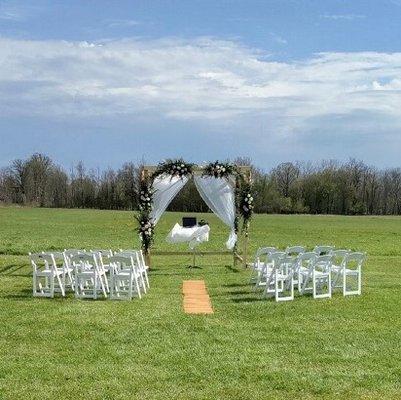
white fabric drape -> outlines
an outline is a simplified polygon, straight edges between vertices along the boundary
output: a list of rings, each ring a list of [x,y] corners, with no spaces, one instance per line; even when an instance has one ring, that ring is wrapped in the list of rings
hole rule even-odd
[[[172,230],[169,233],[166,238],[166,241],[171,244],[178,243],[189,242],[189,248],[192,250],[201,243],[209,240],[210,227],[207,225],[202,226],[186,227],[185,228],[176,223]]]
[[[184,187],[188,180],[187,176],[181,178],[177,176],[171,177],[171,175],[160,175],[154,179],[152,188],[155,190],[153,197],[153,207],[151,212],[150,217],[154,224],[157,224],[160,218],[165,211],[168,206],[181,189]]]
[[[234,229],[235,217],[235,185],[233,181],[222,178],[218,178],[206,176],[195,176],[194,177],[195,184],[202,198],[211,210],[227,225],[231,228],[231,231],[228,239],[226,245],[228,249],[233,249],[237,240],[237,236]]]

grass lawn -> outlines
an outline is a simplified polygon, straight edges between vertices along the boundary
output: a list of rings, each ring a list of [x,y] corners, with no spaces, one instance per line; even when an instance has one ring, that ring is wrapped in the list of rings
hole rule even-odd
[[[369,252],[363,279],[363,295],[344,298],[337,292],[332,299],[313,300],[310,296],[297,297],[293,302],[281,303],[263,299],[248,286],[249,271],[233,267],[230,256],[206,256],[197,260],[203,269],[187,269],[191,256],[154,256],[151,277],[151,291],[142,299],[129,302],[75,300],[72,295],[65,299],[33,299],[31,293],[31,275],[26,254],[30,251],[70,248],[131,248],[139,245],[132,213],[110,211],[0,208],[0,399],[262,399],[333,398],[401,399],[401,217],[284,216],[258,214],[254,219],[251,234],[251,254],[260,245],[288,246],[300,243],[310,248],[317,244],[330,244]],[[212,316],[185,315],[182,310],[181,284],[184,279],[205,279],[215,312]],[[211,225],[211,239],[203,249],[223,249],[229,231],[211,214],[203,214]],[[164,237],[181,215],[168,212],[159,223],[155,249],[166,250],[170,248],[164,241]],[[187,249],[184,244],[173,249]]]

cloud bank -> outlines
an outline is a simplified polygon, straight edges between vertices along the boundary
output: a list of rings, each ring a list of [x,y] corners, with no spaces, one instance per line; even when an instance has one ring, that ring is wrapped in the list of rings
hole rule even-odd
[[[278,62],[257,50],[246,47],[236,42],[205,38],[190,40],[171,39],[157,40],[123,40],[100,43],[79,43],[63,41],[28,41],[0,38],[0,116],[25,116],[91,118],[122,115],[134,118],[164,118],[174,120],[206,120],[212,123],[234,123],[255,118],[265,118],[283,132],[291,132],[315,120],[335,121],[338,116],[345,116],[351,125],[354,118],[365,128],[371,116],[373,126],[379,120],[392,128],[401,127],[401,53],[358,52],[354,53],[321,53],[304,60],[289,62]]]

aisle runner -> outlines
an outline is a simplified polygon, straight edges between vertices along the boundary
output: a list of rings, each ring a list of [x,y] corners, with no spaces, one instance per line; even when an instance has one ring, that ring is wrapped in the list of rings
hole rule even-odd
[[[188,281],[183,281],[183,304],[185,313],[192,314],[209,314],[213,313],[211,302],[206,288],[205,282],[202,280],[190,280]]]

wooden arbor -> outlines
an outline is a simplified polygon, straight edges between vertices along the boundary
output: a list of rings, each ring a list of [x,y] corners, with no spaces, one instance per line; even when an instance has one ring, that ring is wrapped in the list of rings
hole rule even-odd
[[[241,230],[239,228],[237,233],[238,239],[237,243],[232,251],[223,250],[219,251],[201,251],[197,254],[209,255],[224,254],[233,254],[233,261],[235,267],[239,261],[246,267],[247,266],[248,246],[248,241],[249,239],[247,230],[243,235],[240,234]],[[240,176],[235,175],[236,194],[239,191],[241,183],[241,177],[244,183],[251,184],[252,182],[251,166],[238,166],[237,169]],[[149,180],[157,169],[157,166],[151,165],[144,165],[141,171],[141,181],[144,182]],[[159,255],[182,255],[180,254],[188,255],[193,254],[193,252],[163,251],[154,251],[152,254]],[[204,167],[198,166],[193,167],[193,174],[202,174]],[[151,266],[151,254],[149,249],[145,254],[147,265]],[[243,237],[243,249],[242,254],[238,249],[238,243],[242,235]],[[235,204],[237,217],[239,216],[238,208],[238,204]]]

